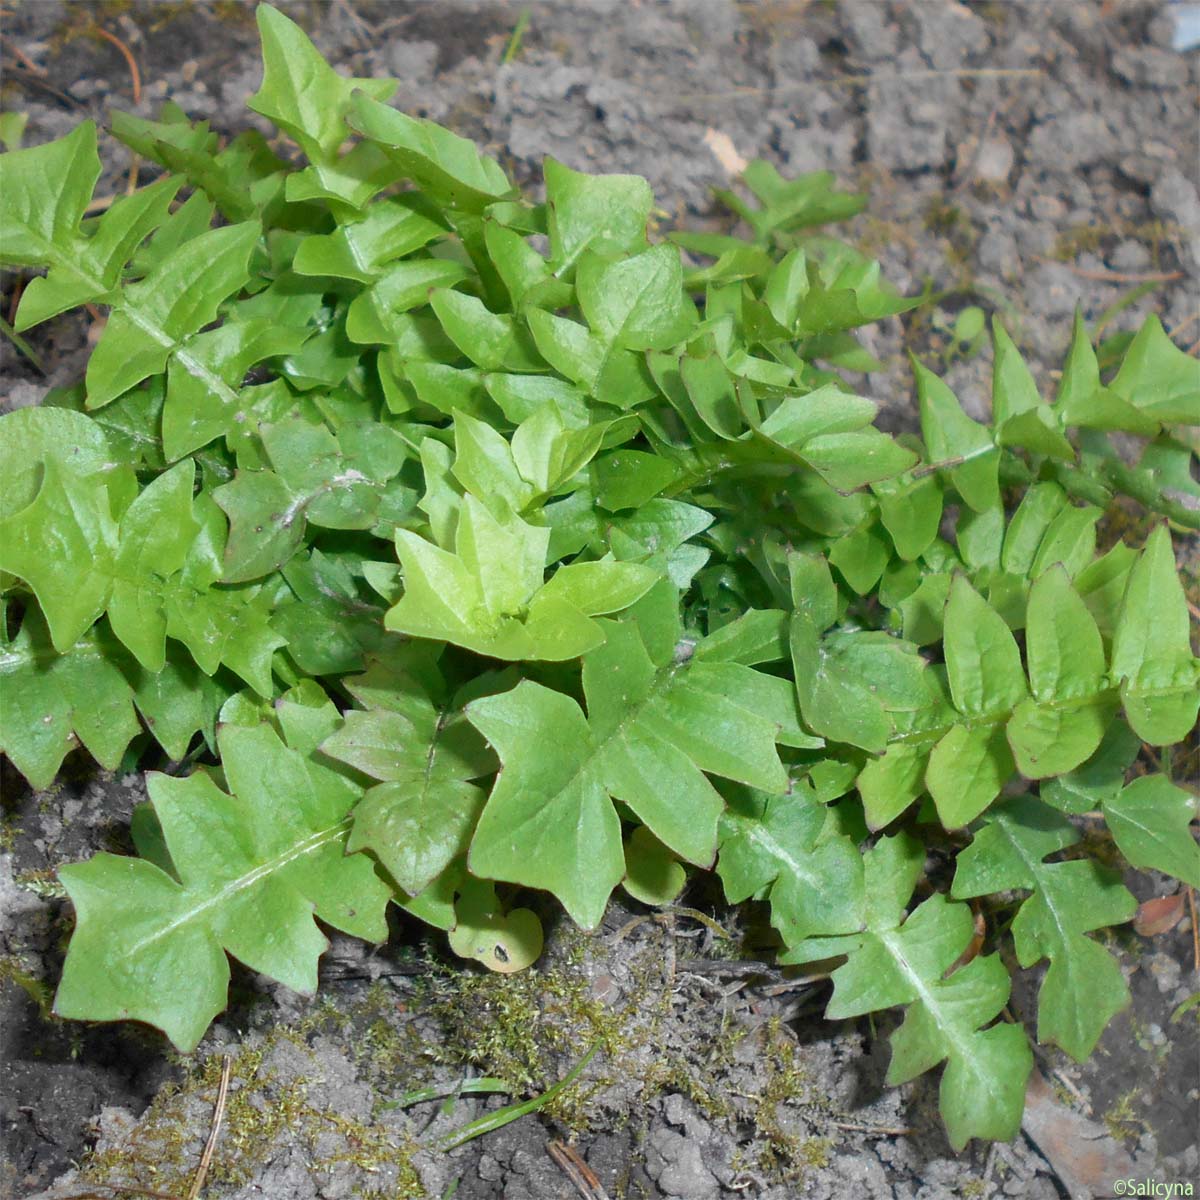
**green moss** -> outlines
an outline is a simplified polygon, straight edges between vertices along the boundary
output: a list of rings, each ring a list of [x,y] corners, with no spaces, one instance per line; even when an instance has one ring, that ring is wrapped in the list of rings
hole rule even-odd
[[[833,1146],[827,1139],[801,1136],[786,1118],[790,1111],[825,1106],[823,1101],[813,1093],[811,1076],[803,1064],[800,1047],[787,1033],[779,1018],[773,1018],[764,1027],[761,1035],[764,1041],[762,1060],[766,1071],[763,1086],[755,1099],[755,1131],[759,1141],[756,1167],[778,1180],[795,1182],[802,1178],[806,1168],[827,1166]]]
[[[1139,1098],[1138,1088],[1134,1088],[1118,1097],[1103,1115],[1103,1120],[1113,1138],[1119,1142],[1138,1137],[1144,1123],[1137,1115],[1134,1104]]]
[[[1083,253],[1096,253],[1119,238],[1142,242],[1149,251],[1152,263],[1158,264],[1161,244],[1165,239],[1178,239],[1184,232],[1180,226],[1164,221],[1136,222],[1119,220],[1109,223],[1073,226],[1059,235],[1049,257],[1067,263]]]
[[[601,1047],[600,1076],[567,1089],[546,1105],[545,1113],[572,1132],[581,1132],[589,1126],[588,1098],[616,1082],[624,1069],[618,1065],[649,1034],[636,1028],[634,1005],[612,1008],[594,995],[586,970],[582,969],[580,951],[568,945],[562,956],[567,960],[509,976],[438,969],[419,985],[412,1004],[441,1027],[442,1037],[435,1047],[426,1047],[427,1060],[450,1065],[470,1065],[485,1074],[508,1080],[518,1093],[531,1094],[548,1089],[596,1043]]]
[[[52,1012],[53,990],[49,984],[31,971],[27,969],[18,956],[13,954],[0,955],[0,983],[11,982],[20,987],[37,1007],[42,1020],[47,1021],[55,1019]]]
[[[932,196],[926,208],[923,221],[925,229],[938,235],[949,236],[971,228],[971,219],[962,208],[952,202],[943,194]]]
[[[66,889],[58,880],[56,872],[52,869],[40,869],[21,872],[14,876],[14,885],[22,890],[30,892],[44,899],[59,899],[67,897]]]
[[[424,1196],[412,1158],[420,1147],[371,1115],[363,1121],[317,1107],[304,1078],[281,1078],[271,1069],[272,1052],[286,1040],[306,1050],[317,1036],[333,1039],[352,1056],[359,1073],[384,1099],[446,1077],[436,1069],[452,1064],[509,1080],[516,1100],[547,1090],[597,1042],[602,1048],[586,1078],[553,1099],[543,1112],[569,1135],[587,1131],[601,1109],[596,1100],[615,1086],[622,1088],[621,1116],[604,1109],[607,1124],[644,1120],[650,1100],[667,1091],[685,1096],[712,1122],[754,1118],[754,1140],[745,1148],[747,1168],[785,1182],[828,1164],[833,1146],[824,1138],[808,1136],[804,1114],[825,1104],[816,1095],[800,1048],[778,1019],[750,1033],[730,1019],[709,1039],[690,1038],[671,977],[666,977],[661,940],[648,936],[626,959],[628,1000],[608,1005],[593,993],[592,941],[582,934],[569,936],[539,968],[511,976],[459,970],[436,963],[405,992],[379,982],[354,1003],[318,1002],[303,1020],[235,1053],[223,1130],[209,1177],[214,1187],[244,1186],[284,1138],[301,1146],[316,1172],[352,1163],[368,1181],[384,1168],[395,1175],[395,1186],[362,1195],[398,1200]],[[182,1080],[160,1092],[131,1142],[87,1160],[84,1178],[93,1183],[132,1182],[169,1193],[186,1190],[207,1132],[223,1062],[216,1056],[186,1064]],[[731,1093],[729,1081],[746,1036],[758,1040],[754,1056],[761,1072],[748,1094]],[[422,1020],[395,1019],[411,1008]],[[428,1038],[430,1020],[439,1028],[437,1037]]]
[[[242,1186],[252,1177],[285,1133],[307,1147],[311,1169],[321,1172],[347,1162],[370,1174],[390,1165],[398,1173],[395,1187],[383,1194],[390,1200],[415,1200],[425,1194],[411,1159],[418,1146],[410,1141],[397,1145],[394,1130],[313,1107],[308,1101],[308,1084],[301,1078],[281,1082],[266,1065],[273,1049],[286,1039],[306,1048],[306,1041],[295,1029],[277,1031],[257,1045],[244,1048],[232,1057],[230,1085],[220,1140],[208,1175],[211,1185]],[[223,1069],[223,1058],[215,1055],[192,1067],[182,1081],[160,1090],[130,1143],[90,1156],[84,1164],[84,1179],[107,1186],[118,1180],[169,1191],[181,1191],[190,1183],[207,1129],[195,1121],[195,1097],[207,1107],[214,1102]],[[320,1134],[331,1130],[339,1134],[335,1148],[324,1154],[315,1153]]]

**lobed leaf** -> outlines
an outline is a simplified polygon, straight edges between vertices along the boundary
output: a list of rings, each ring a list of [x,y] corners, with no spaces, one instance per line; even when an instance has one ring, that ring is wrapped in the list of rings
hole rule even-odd
[[[717,848],[717,821],[724,804],[706,772],[770,791],[782,790],[787,780],[774,748],[776,740],[803,742],[785,682],[732,662],[705,662],[702,642],[689,658],[680,658],[677,643],[650,648],[636,621],[605,623],[605,643],[583,657],[587,716],[573,699],[528,680],[502,695],[471,702],[466,716],[497,750],[503,767],[479,823],[468,859],[473,874],[547,889],[555,894],[580,926],[594,928],[625,869],[619,822],[612,800],[620,800],[673,852],[687,861],[710,866]]]
[[[378,942],[388,936],[383,911],[391,893],[364,856],[345,856],[345,844],[359,790],[344,778],[285,745],[269,728],[230,727],[218,736],[229,793],[200,771],[183,780],[152,774],[148,787],[174,872],[140,859],[101,853],[86,862],[63,867],[59,874],[75,906],[78,924],[54,1004],[59,1016],[93,1020],[139,1019],[161,1028],[181,1051],[193,1050],[215,1015],[224,1007],[230,972],[226,954],[302,993],[315,992],[317,960],[329,944],[315,923],[314,914],[337,929]]]
[[[1017,797],[990,811],[969,847],[958,855],[952,895],[967,898],[1012,888],[1030,889],[1033,895],[1023,903],[1011,928],[1019,962],[1028,968],[1044,957],[1051,961],[1038,998],[1038,1035],[1040,1042],[1055,1042],[1079,1061],[1087,1058],[1111,1018],[1130,1003],[1129,990],[1116,959],[1086,935],[1090,931],[1130,920],[1137,906],[1133,896],[1122,886],[1118,876],[1090,861],[1043,862],[1049,855],[1079,841],[1079,834],[1065,818],[1031,797]]]
[[[921,870],[924,852],[913,838],[903,834],[882,840],[864,856],[867,903],[865,933],[844,938],[814,939],[803,946],[802,958],[813,959],[827,952],[848,954],[846,963],[833,972],[834,991],[825,1014],[837,1020],[900,1005],[908,1006],[903,1024],[892,1037],[892,1056],[887,1078],[890,1084],[902,1083],[946,1061],[940,1088],[940,1109],[952,1147],[960,1150],[972,1136],[1004,1140],[1015,1135],[1020,1125],[1025,1086],[1034,1061],[1023,1031],[1017,1024],[990,1024],[1007,1002],[1011,983],[997,955],[977,956],[964,966],[955,967],[974,930],[969,908],[936,893],[906,916],[905,907]]]

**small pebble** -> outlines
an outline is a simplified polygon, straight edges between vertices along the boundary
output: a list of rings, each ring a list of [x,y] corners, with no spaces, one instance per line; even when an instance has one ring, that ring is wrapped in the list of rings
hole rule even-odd
[[[1061,222],[1066,213],[1066,206],[1057,196],[1046,194],[1040,194],[1033,197],[1030,204],[1030,209],[1033,216],[1040,220],[1056,223]]]
[[[979,150],[974,173],[977,178],[986,182],[1001,183],[1007,182],[1015,161],[1015,154],[1010,141],[1002,135],[994,135],[984,140]]]

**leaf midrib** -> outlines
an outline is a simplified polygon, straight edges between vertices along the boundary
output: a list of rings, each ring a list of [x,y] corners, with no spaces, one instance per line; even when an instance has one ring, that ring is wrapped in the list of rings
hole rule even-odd
[[[904,953],[901,938],[901,929],[872,931],[917,995],[917,1003],[923,1004],[948,1043],[946,1058],[957,1057],[964,1065],[971,1066],[974,1061],[970,1039],[979,1036],[980,1031],[974,1031],[966,1037],[962,1037],[957,1025],[943,1016],[943,1008],[937,998],[934,987],[928,984],[912,966]],[[987,1072],[981,1072],[979,1076],[988,1088],[988,1093],[999,1107],[1003,1107],[1005,1098],[1002,1091],[990,1086],[992,1077]]]
[[[537,810],[516,825],[509,827],[514,831],[541,820],[543,811],[548,804],[575,787],[581,778],[586,775],[612,742],[625,734],[629,727],[639,719],[643,711],[669,687],[679,673],[686,668],[686,662],[659,669],[654,681],[644,697],[629,709],[625,716],[600,740],[592,739],[590,752],[581,759],[568,778],[553,792],[546,795]],[[608,787],[601,781],[606,797],[611,797]],[[592,732],[590,712],[587,719],[588,730]]]
[[[123,294],[121,303],[115,309],[126,315],[137,328],[168,351],[174,350],[174,358],[182,364],[189,374],[198,379],[221,399],[224,404],[240,407],[238,394],[158,325],[146,317],[138,306],[132,303]],[[113,291],[102,280],[87,270],[86,266],[72,261],[61,253],[59,247],[39,237],[45,258],[50,266],[68,269],[95,290],[99,297],[110,297]]]
[[[183,926],[201,918],[208,911],[223,904],[237,894],[250,888],[277,871],[348,833],[353,822],[352,816],[347,816],[335,825],[310,835],[287,850],[250,871],[227,882],[215,892],[128,947],[125,953],[133,957]],[[197,889],[184,887],[182,891],[185,896]]]

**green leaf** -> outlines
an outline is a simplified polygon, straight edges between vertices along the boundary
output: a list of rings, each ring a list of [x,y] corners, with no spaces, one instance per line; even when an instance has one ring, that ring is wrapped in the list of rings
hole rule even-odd
[[[166,396],[162,416],[162,451],[169,461],[177,461],[223,435],[235,436],[252,411],[256,390],[239,387],[250,368],[265,360],[298,352],[312,331],[283,325],[264,317],[241,321],[228,321],[215,329],[197,334],[185,341],[188,365],[177,358],[170,363]],[[223,386],[219,392],[210,385],[214,378]],[[284,395],[290,398],[292,393],[285,388]]]
[[[48,275],[33,279],[23,293],[15,324],[17,331],[26,329],[66,310],[93,300],[105,300],[119,282],[126,263],[146,236],[166,219],[168,206],[180,183],[165,179],[114,203],[93,226],[92,236],[85,236],[79,227],[100,170],[94,124],[85,121],[71,135],[45,145],[0,156],[0,187],[7,201],[0,229],[0,264],[50,267]]]
[[[801,711],[807,724],[814,732],[833,741],[845,742],[873,752],[883,752],[891,729],[887,714],[866,683],[844,671],[822,643],[810,618],[800,612],[793,618],[790,630],[791,655]]]
[[[900,1084],[948,1060],[940,1087],[940,1107],[951,1145],[961,1150],[972,1137],[1004,1140],[1015,1136],[1020,1126],[1026,1081],[1034,1063],[1022,1028],[1004,1022],[985,1029],[1003,1009],[1011,990],[1008,975],[997,955],[979,956],[956,970],[951,970],[974,935],[971,910],[936,893],[905,918],[905,905],[921,869],[922,852],[915,841],[904,834],[883,840],[865,856],[865,885],[868,901],[866,933],[847,939],[835,939],[831,944],[849,949],[848,961],[833,973],[834,991],[825,1014],[831,1019],[843,1019],[899,1005],[909,1006],[903,1023],[892,1038],[892,1056],[887,1083]],[[806,954],[817,957],[822,940],[814,940]]]
[[[1074,462],[1075,451],[1058,426],[1058,415],[1043,403],[1032,375],[1000,321],[994,318],[993,413],[1000,445],[1014,445],[1069,462]]]
[[[770,312],[780,326],[789,331],[794,331],[798,325],[803,303],[810,286],[808,275],[807,259],[802,249],[796,248],[789,252],[771,268],[763,294],[763,298]]]
[[[20,148],[28,118],[28,112],[10,111],[0,112],[0,142],[6,151],[12,151]]]
[[[644,826],[638,826],[624,841],[626,872],[621,884],[631,896],[643,903],[656,907],[668,905],[676,899],[686,883],[686,872],[673,854]]]
[[[490,204],[514,196],[515,189],[496,160],[480,154],[473,143],[428,120],[413,118],[361,93],[353,97],[353,114],[349,123],[361,134],[379,145],[387,156],[437,204],[471,213],[479,213]]]
[[[544,574],[550,530],[528,524],[512,514],[499,522],[476,497],[468,494],[460,508],[454,552],[442,549],[407,530],[396,531],[396,543],[406,582],[403,598],[384,617],[387,629],[459,644],[482,654],[511,661],[527,659],[561,660],[576,657],[599,645],[604,635],[592,616],[621,610],[651,587],[660,575],[652,567],[631,563],[601,563],[564,567],[546,584]],[[586,581],[581,587],[572,583],[576,576]]]
[[[253,221],[209,231],[190,241],[142,281],[125,286],[112,310],[104,331],[89,360],[86,375],[89,408],[100,408],[149,376],[163,371],[169,358],[227,402],[236,404],[236,397],[222,379],[198,359],[189,354],[183,340],[214,320],[221,302],[241,289],[249,278],[249,257],[262,231]]]
[[[679,470],[673,463],[656,455],[633,449],[620,449],[598,459],[592,464],[592,481],[598,503],[610,512],[639,508],[658,494],[678,478]]]
[[[574,299],[574,292],[570,285],[556,280],[552,274],[550,265],[522,234],[490,219],[484,226],[484,239],[490,261],[502,280],[513,308],[520,309],[533,305],[549,309],[570,305]]]
[[[883,828],[909,808],[925,790],[925,776],[929,755],[925,748],[901,742],[895,742],[888,746],[883,755],[870,761],[859,775],[856,784],[862,800],[867,823],[872,830]]]
[[[117,768],[129,743],[139,730],[131,689],[122,670],[124,656],[112,636],[98,626],[61,652],[50,641],[44,618],[34,609],[28,610],[15,637],[10,640],[0,628],[0,682],[5,698],[0,708],[0,748],[35,789],[49,788],[66,754],[80,742],[102,766],[110,770]]]
[[[1005,512],[1000,504],[993,508],[979,512],[967,510],[960,513],[955,530],[956,547],[964,563],[974,572],[999,568],[1005,531]]]
[[[291,203],[319,200],[331,201],[331,206],[342,204],[357,212],[362,212],[374,196],[396,180],[396,169],[379,146],[368,142],[360,142],[335,161],[313,163],[305,169],[287,174],[284,197]]]
[[[992,321],[994,353],[992,404],[994,422],[1001,427],[1017,415],[1037,408],[1042,402],[1034,379],[1001,321],[994,317]]]
[[[864,195],[836,191],[834,173],[826,171],[809,172],[790,180],[783,178],[773,164],[758,158],[748,164],[742,174],[742,180],[761,203],[761,208],[755,208],[743,202],[739,196],[722,190],[715,191],[718,199],[748,222],[760,240],[765,240],[771,233],[806,228],[849,217],[862,210],[866,202]]]
[[[473,874],[553,891],[580,926],[594,928],[625,869],[618,818],[612,800],[621,800],[675,855],[709,867],[717,847],[717,821],[724,804],[704,772],[778,792],[787,784],[773,744],[788,720],[789,685],[735,663],[712,663],[679,656],[672,645],[651,656],[636,624],[609,622],[604,645],[585,656],[583,681],[588,716],[573,699],[527,680],[506,694],[471,702],[466,715],[496,749],[503,766],[476,831],[468,859]]]
[[[576,282],[579,304],[592,330],[607,344],[634,350],[665,350],[686,338],[697,319],[694,308],[682,292],[682,270],[678,248],[667,244],[661,244],[634,256],[612,261],[590,253],[579,261]]]
[[[261,577],[286,563],[303,543],[307,523],[333,529],[369,529],[375,524],[387,492],[388,480],[401,468],[406,454],[402,439],[386,428],[373,429],[370,442],[357,441],[351,426],[336,437],[326,427],[295,418],[267,426],[259,432],[274,470],[239,471],[233,480],[213,490],[213,498],[230,518],[230,529],[224,557],[224,582],[243,582]]]
[[[1086,760],[1099,745],[1116,707],[1107,690],[1106,664],[1100,632],[1086,606],[1072,587],[1064,567],[1055,566],[1036,579],[1030,592],[1027,614],[1026,647],[1030,684],[1033,695],[1017,704],[1007,730],[1018,768],[1027,778],[1044,778],[1069,772]]]
[[[1071,444],[1057,427],[1050,411],[1045,405],[1023,411],[1007,420],[997,435],[997,445],[1020,447],[1045,456],[1068,462],[1075,462],[1075,451]]]
[[[817,800],[810,784],[780,796],[734,789],[728,810],[721,816],[718,870],[728,902],[735,903],[767,891],[771,906],[771,920],[789,946],[811,937],[855,933],[863,928],[865,904],[862,858],[853,842],[844,835],[828,832],[830,820],[826,807]]]
[[[1027,690],[1018,647],[1006,623],[979,595],[964,576],[956,576],[952,583],[945,615],[945,658],[954,705],[964,716],[986,716],[1011,709],[1025,697]]]
[[[944,382],[913,358],[912,364],[917,384],[922,434],[932,463],[945,464],[954,487],[970,507],[981,512],[994,507],[999,501],[998,478],[999,457],[986,428],[966,415],[953,393]]]
[[[1200,849],[1191,832],[1191,823],[1197,816],[1196,799],[1192,794],[1174,785],[1162,775],[1140,777],[1116,794],[1103,800],[1104,818],[1122,854],[1134,866],[1162,871],[1193,887],[1200,888]]]
[[[1028,779],[1043,779],[1069,771],[1085,760],[1099,744],[1117,708],[1115,698],[1107,694],[1078,704],[1063,706],[1038,704],[1028,698],[1016,707],[1007,728],[1007,735],[1017,769]]]
[[[1158,422],[1140,411],[1110,389],[1101,386],[1099,366],[1080,311],[1076,309],[1072,340],[1059,385],[1056,401],[1056,407],[1063,425],[1118,430],[1152,437],[1157,430]]]
[[[487,370],[508,371],[537,371],[543,369],[544,364],[532,339],[522,323],[512,316],[490,312],[480,300],[452,290],[438,289],[430,295],[430,303],[446,334],[472,363]]]
[[[201,525],[201,534],[190,545],[182,571],[164,587],[168,636],[184,643],[202,671],[210,676],[224,663],[263,696],[272,696],[272,662],[274,651],[287,641],[270,627],[274,600],[271,591],[259,585],[233,587],[215,586],[221,577],[225,539],[223,515],[210,496],[201,492],[194,501],[193,514]]]
[[[455,458],[452,470],[455,478],[468,492],[494,510],[501,519],[507,511],[520,513],[533,498],[534,490],[529,481],[523,477],[516,464],[513,449],[501,434],[486,422],[456,411],[454,415]]]
[[[759,431],[779,444],[799,451],[810,439],[819,435],[845,433],[858,430],[869,424],[877,411],[874,402],[846,392],[834,384],[827,384],[802,396],[787,396],[760,426]]]
[[[209,748],[216,745],[215,725],[218,712],[232,693],[232,678],[224,673],[211,677],[202,672],[182,647],[168,643],[166,663],[159,672],[151,672],[137,665],[129,665],[125,670],[133,689],[133,700],[143,721],[170,758],[177,761],[183,760],[196,733],[200,732]]]
[[[84,121],[66,137],[38,146],[10,152],[0,156],[0,189],[6,198],[0,225],[0,263],[6,266],[58,265],[64,268],[80,240],[79,226],[102,168],[96,149],[96,130],[93,121]],[[18,321],[18,330],[27,327]]]
[[[1130,574],[1112,647],[1111,674],[1120,684],[1122,701],[1131,726],[1147,743],[1166,746],[1185,738],[1195,725],[1200,698],[1199,673],[1190,648],[1187,602],[1176,569],[1170,535],[1164,525],[1156,526],[1139,558]]]
[[[467,270],[462,264],[440,259],[413,258],[384,269],[376,282],[354,299],[347,310],[346,325],[347,337],[353,342],[386,344],[400,339],[402,324],[396,319],[401,315],[426,304],[432,290],[451,287],[467,277]]]
[[[201,529],[193,514],[194,465],[189,459],[163,473],[142,491],[122,517],[113,570],[112,590],[108,602],[108,617],[114,631],[147,671],[156,672],[165,665],[167,621],[162,582],[183,568],[190,544]]]
[[[42,483],[33,502],[0,522],[0,568],[24,579],[35,594],[46,618],[55,647],[65,653],[105,609],[111,590],[117,544],[117,526],[112,517],[109,494],[100,475],[78,476],[51,458],[45,462]]]
[[[168,102],[159,121],[146,120],[121,111],[111,113],[112,134],[145,159],[157,163],[191,183],[202,195],[206,195],[229,221],[234,223],[260,216],[269,205],[280,197],[283,187],[285,164],[271,151],[261,134],[250,130],[236,137],[224,150],[218,150],[219,136],[210,132],[208,122],[191,123],[179,108]]]
[[[1097,522],[1103,514],[1101,509],[1093,505],[1083,506],[1067,505],[1054,517],[1040,543],[1029,573],[1035,579],[1055,564],[1061,564],[1069,577],[1073,576],[1092,560],[1095,551]]]
[[[925,784],[935,803],[940,821],[948,829],[963,828],[992,803],[1012,774],[1014,760],[1002,726],[956,724],[946,733],[931,751],[925,776]]]
[[[1064,490],[1056,483],[1040,482],[1030,487],[1025,493],[1012,516],[1005,534],[1000,564],[1005,572],[1018,576],[1031,576],[1040,545],[1055,518],[1067,507],[1068,501]]]
[[[655,389],[643,356],[612,345],[580,324],[534,308],[526,314],[529,329],[538,351],[547,363],[567,379],[593,394],[598,401],[627,410],[650,398]]]
[[[883,432],[872,428],[854,432],[819,435],[809,440],[798,453],[827,482],[839,491],[845,492],[901,474],[916,463],[916,455]]]
[[[953,577],[944,573],[934,573],[923,578],[917,589],[896,606],[901,616],[903,637],[912,643],[923,646],[940,640],[942,636],[944,611]]]
[[[780,610],[763,610],[749,609],[736,619],[712,631],[698,652],[701,658],[717,661],[729,661],[751,666],[766,662],[783,661],[788,655],[788,614]]]
[[[838,592],[827,562],[824,558],[816,555],[793,552],[788,557],[789,582],[792,602],[797,614],[809,618],[816,633],[823,632],[835,623],[838,615]]]
[[[52,458],[78,478],[104,476],[113,470],[114,450],[103,428],[85,415],[65,408],[33,406],[4,413],[0,420],[0,519],[13,515],[34,501],[44,482],[44,464]]]
[[[653,204],[653,195],[645,178],[632,175],[590,175],[574,171],[551,157],[546,157],[544,166],[551,258],[557,275],[566,275],[585,251],[607,256],[637,253],[646,247],[645,231]]]
[[[259,6],[256,13],[262,44],[264,75],[260,90],[248,101],[249,107],[271,120],[297,142],[312,163],[329,163],[336,159],[338,149],[348,134],[345,118],[354,100],[360,103],[386,100],[396,88],[393,80],[346,78],[332,69],[299,26],[276,9],[266,4]]]
[[[745,421],[738,399],[735,381],[727,366],[716,354],[700,357],[686,356],[679,360],[679,376],[695,411],[704,425],[721,438],[729,440],[739,437],[744,431]]]
[[[466,878],[455,906],[455,925],[450,934],[449,943],[452,950],[462,957],[474,959],[491,970],[506,974],[523,970],[540,956],[543,944],[542,925],[536,914],[525,908],[514,909],[504,914],[497,899],[494,884]]]
[[[1077,815],[1099,808],[1103,801],[1115,797],[1123,788],[1126,772],[1136,758],[1142,747],[1141,741],[1123,721],[1115,721],[1107,729],[1099,747],[1086,763],[1056,779],[1045,781],[1040,788],[1040,797],[1063,813]]]
[[[905,561],[915,561],[928,549],[937,536],[943,512],[943,496],[936,478],[932,476],[907,482],[902,478],[872,485],[878,501],[880,520],[895,545],[896,553]]]
[[[992,810],[971,845],[958,856],[952,895],[964,898],[1015,888],[1030,889],[1033,894],[1022,905],[1011,927],[1018,959],[1026,969],[1045,957],[1051,961],[1039,994],[1038,1037],[1040,1042],[1055,1042],[1079,1061],[1087,1059],[1109,1020],[1130,1003],[1129,991],[1117,961],[1086,933],[1131,919],[1137,903],[1121,884],[1118,876],[1087,860],[1044,863],[1045,857],[1076,843],[1080,836],[1066,818],[1029,796],[1017,797]]]
[[[905,298],[881,277],[879,264],[863,255],[846,243],[830,239],[815,238],[810,240],[809,288],[801,303],[796,333],[807,336],[852,328],[909,310],[920,303],[920,297]]]
[[[345,932],[379,942],[388,936],[383,910],[391,894],[364,856],[345,856],[345,843],[359,790],[342,776],[284,745],[267,726],[224,728],[219,739],[228,794],[201,771],[184,780],[151,774],[149,791],[178,880],[145,860],[100,853],[86,862],[62,867],[60,876],[75,906],[77,921],[54,1006],[58,1016],[94,1020],[138,1019],[161,1028],[181,1051],[191,1051],[225,1003],[229,978],[228,951],[248,966],[306,994],[316,991],[318,958],[328,945],[313,916]]]
[[[886,540],[873,528],[861,528],[838,539],[829,550],[829,561],[839,572],[856,594],[864,597],[878,581],[891,556]]]
[[[347,680],[347,687],[362,703],[372,705],[367,711],[349,710],[341,727],[321,745],[322,752],[382,782],[369,789],[354,811],[354,825],[347,846],[350,851],[370,850],[409,896],[420,894],[451,862],[465,853],[485,798],[483,790],[469,782],[495,771],[496,761],[478,733],[449,702],[437,670],[421,672],[408,669],[402,659],[377,659],[365,675]]]
[[[1200,372],[1196,359],[1177,346],[1165,332],[1158,317],[1152,313],[1144,322],[1126,353],[1118,373],[1109,386],[1111,391],[1131,404],[1143,414],[1158,421],[1190,423],[1195,421],[1197,410],[1200,406]]]
[[[374,203],[361,220],[338,225],[333,233],[306,237],[297,248],[292,268],[298,275],[342,278],[370,284],[382,278],[385,264],[413,253],[448,233],[445,223],[431,206],[412,196],[398,196]],[[451,268],[458,264],[421,260],[421,266]],[[411,270],[418,263],[406,264]],[[427,289],[420,299],[427,299]]]
[[[281,570],[293,596],[277,593],[271,618],[271,628],[286,639],[290,659],[305,673],[315,676],[339,676],[363,667],[365,655],[378,651],[388,637],[382,627],[383,607],[363,601],[357,579],[346,562],[313,549],[311,553],[294,556]]]

